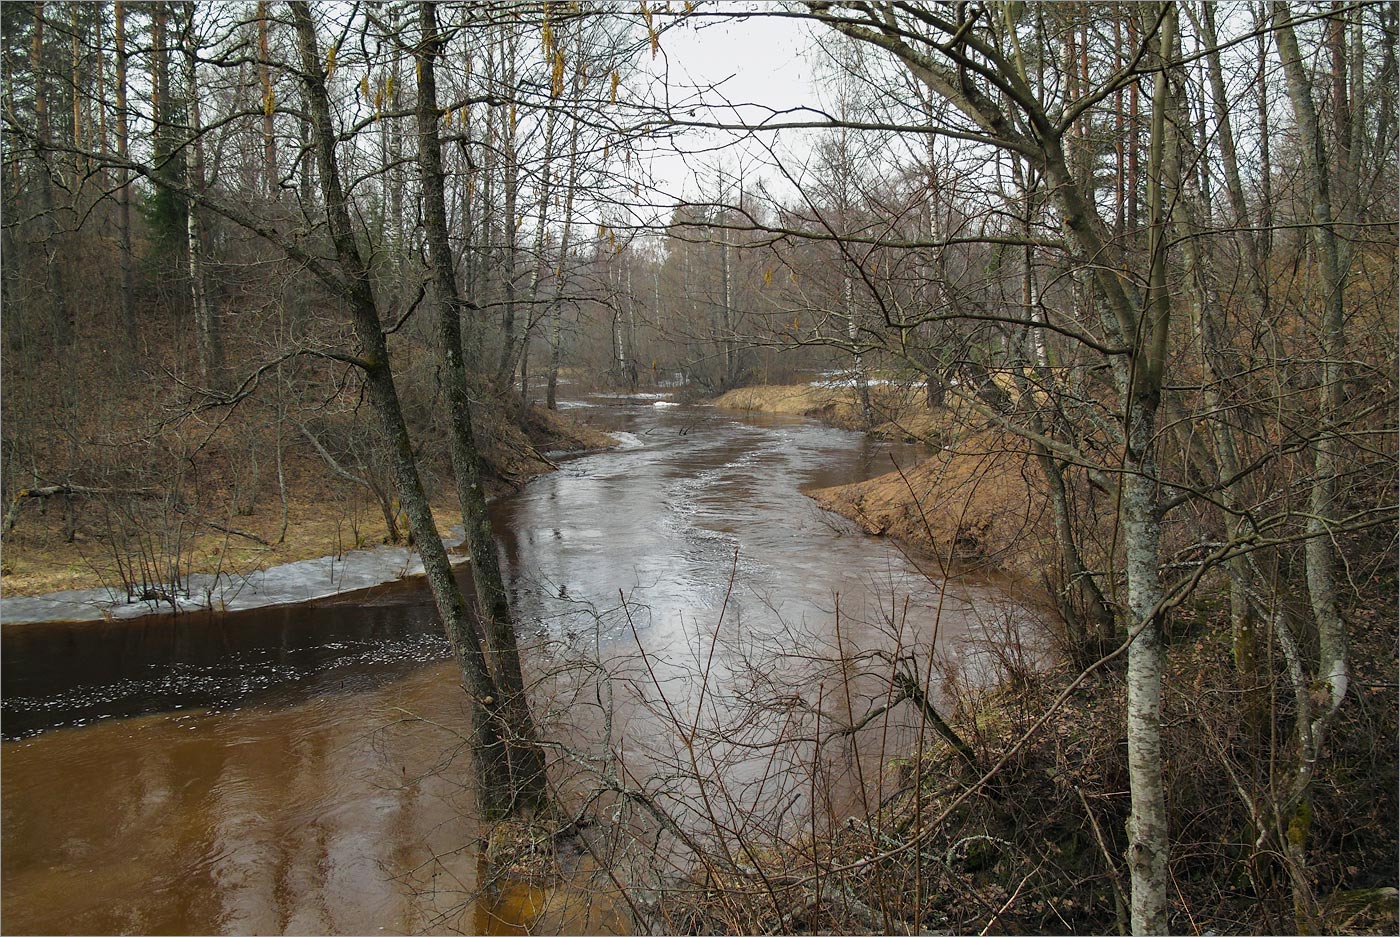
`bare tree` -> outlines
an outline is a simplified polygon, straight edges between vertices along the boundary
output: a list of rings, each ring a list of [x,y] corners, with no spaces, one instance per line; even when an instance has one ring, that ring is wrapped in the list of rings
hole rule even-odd
[[[448,236],[436,86],[436,64],[445,43],[432,2],[418,5],[420,37],[417,47],[418,92],[416,114],[419,138],[418,159],[424,198],[424,223],[438,314],[437,345],[451,411],[451,453],[476,588],[476,622],[473,634],[457,622],[452,625],[454,645],[474,640],[480,648],[476,655],[488,663],[491,692],[480,705],[484,712],[506,721],[504,765],[497,765],[500,755],[487,751],[480,755],[486,762],[482,800],[489,814],[537,810],[547,800],[544,761],[528,706],[512,614],[497,555],[493,526],[486,507],[483,469],[474,436],[461,326],[464,316],[480,329],[480,309],[468,306],[458,290]]]

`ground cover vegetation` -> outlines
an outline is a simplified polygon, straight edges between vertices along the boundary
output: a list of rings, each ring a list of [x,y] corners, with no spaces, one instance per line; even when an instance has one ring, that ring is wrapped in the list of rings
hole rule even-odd
[[[1366,931],[1394,927],[1396,870],[1397,7],[1369,4],[809,2],[773,7],[644,3],[635,11],[579,3],[355,6],[153,3],[4,5],[4,490],[7,560],[54,538],[88,544],[138,594],[225,542],[282,541],[297,498],[314,493],[341,518],[375,515],[386,536],[418,543],[475,712],[472,745],[485,816],[534,816],[556,792],[614,816],[630,802],[669,845],[627,832],[648,870],[610,874],[640,926],[688,930]],[[881,751],[859,812],[795,830],[708,806],[698,832],[596,757],[541,733],[530,711],[484,508],[482,452],[508,477],[548,458],[512,426],[548,426],[569,372],[623,390],[681,383],[739,409],[797,412],[929,443],[935,455],[861,489],[813,494],[875,533],[894,533],[951,567],[982,562],[1029,575],[1045,587],[1059,623],[1060,663],[1030,665],[1013,632],[992,627],[996,681],[973,679],[903,646],[835,650],[840,665],[877,685],[869,718],[820,700],[782,711],[774,683],[754,706],[795,719],[767,748],[872,732],[899,701],[923,714],[911,752]],[[711,88],[670,89],[664,53],[672,31],[704,29],[742,14],[779,16],[812,35],[821,87],[808,108],[748,120]],[[693,155],[701,198],[657,197],[646,156],[706,133]],[[464,518],[478,589],[463,597],[440,550],[433,500]],[[732,807],[695,758],[701,726],[678,721],[678,773]]]

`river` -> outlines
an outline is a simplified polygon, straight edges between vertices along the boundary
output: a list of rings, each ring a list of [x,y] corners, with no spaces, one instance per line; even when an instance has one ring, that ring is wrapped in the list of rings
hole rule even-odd
[[[544,928],[596,932],[625,926],[617,902],[529,889],[478,901],[469,775],[455,730],[464,723],[461,694],[424,585],[413,579],[292,606],[103,622],[15,624],[4,629],[3,926],[6,933],[308,933],[517,932],[543,901]],[[864,792],[841,768],[814,771],[799,746],[781,755],[766,746],[815,703],[853,717],[880,701],[880,685],[831,679],[860,666],[857,653],[929,646],[976,663],[985,623],[1019,613],[994,584],[957,581],[941,589],[895,548],[818,509],[800,490],[865,478],[918,458],[918,451],[794,418],[743,418],[706,408],[600,396],[577,402],[575,412],[620,435],[624,448],[574,459],[492,506],[542,719],[552,737],[574,753],[609,752],[603,766],[647,788],[688,825],[760,814],[795,817],[814,802]],[[575,790],[590,780],[556,752],[562,783]],[[886,731],[868,754],[879,759],[899,747]]]

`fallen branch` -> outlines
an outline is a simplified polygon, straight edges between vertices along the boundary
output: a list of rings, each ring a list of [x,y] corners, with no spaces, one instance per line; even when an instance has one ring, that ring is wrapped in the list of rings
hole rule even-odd
[[[925,718],[935,730],[956,752],[964,763],[976,774],[981,774],[983,769],[970,745],[942,718],[924,692],[922,687],[916,679],[904,672],[897,672],[893,678],[904,696],[920,708]]]
[[[979,775],[983,773],[983,768],[972,748],[942,717],[927,697],[917,679],[903,672],[897,672],[893,678],[898,692],[885,704],[875,707],[857,722],[852,725],[832,730],[825,738],[852,736],[901,703],[908,701],[919,707],[924,718],[953,749],[966,766]],[[998,792],[989,788],[989,795],[999,800]]]
[[[1076,784],[1074,789],[1090,822],[1094,837],[1104,858],[1114,894],[1116,916],[1120,933],[1127,933],[1128,916],[1127,909],[1129,905],[1121,880],[1121,875],[1116,861],[1104,838],[1098,823],[1081,788]]]
[[[321,443],[313,433],[302,423],[293,421],[294,425],[306,438],[335,475],[360,486],[373,490],[373,486],[365,479],[355,475],[343,468]]]
[[[268,541],[258,535],[227,527],[213,522],[206,522],[208,526],[218,531],[231,535],[247,539],[266,547],[272,546]]]

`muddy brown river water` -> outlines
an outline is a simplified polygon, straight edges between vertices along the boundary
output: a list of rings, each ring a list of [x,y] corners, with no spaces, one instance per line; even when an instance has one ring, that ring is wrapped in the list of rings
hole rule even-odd
[[[12,624],[3,631],[2,854],[4,933],[517,933],[526,922],[547,930],[605,932],[626,926],[617,903],[575,890],[521,891],[477,900],[475,830],[455,728],[464,724],[460,691],[424,585],[409,580],[297,606],[105,622]],[[859,480],[917,459],[920,453],[800,419],[743,419],[709,409],[596,396],[575,411],[622,435],[625,448],[575,459],[495,505],[501,548],[541,695],[537,706],[557,739],[577,749],[606,745],[635,777],[676,765],[676,724],[713,726],[735,749],[710,748],[698,770],[723,773],[742,794],[724,808],[734,815],[789,797],[808,805],[817,787],[784,782],[771,757],[746,755],[742,743],[777,730],[745,714],[761,681],[773,696],[818,692],[810,682],[838,647],[852,652],[892,641],[937,642],[948,654],[974,658],[984,621],[1018,612],[994,585],[960,582],[941,591],[891,544],[866,537],[801,496],[801,489]],[[601,659],[616,691],[605,708],[594,684],[584,707],[577,660]],[[680,813],[694,796],[682,786],[670,790]]]

